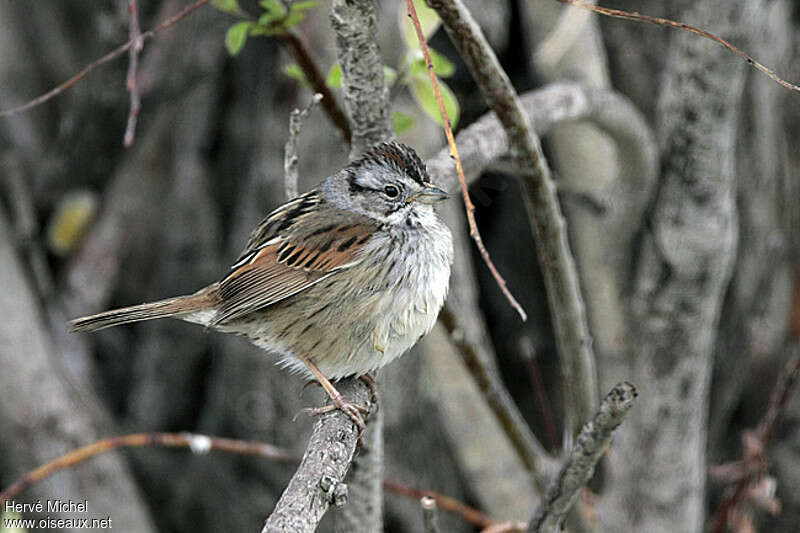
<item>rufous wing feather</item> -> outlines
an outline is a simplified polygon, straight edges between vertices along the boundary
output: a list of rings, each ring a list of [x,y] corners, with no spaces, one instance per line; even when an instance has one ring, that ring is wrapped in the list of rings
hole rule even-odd
[[[342,211],[329,209],[331,217],[297,218],[291,226],[285,229],[285,235],[262,234],[265,241],[260,247],[251,242],[249,246],[252,250],[249,255],[244,255],[227,277],[219,283],[217,293],[220,300],[220,307],[210,326],[229,321],[276,303],[305,289],[340,271],[356,264],[360,259],[358,253],[375,232],[376,224],[365,217],[347,215],[348,223],[338,223],[334,220],[343,216]]]

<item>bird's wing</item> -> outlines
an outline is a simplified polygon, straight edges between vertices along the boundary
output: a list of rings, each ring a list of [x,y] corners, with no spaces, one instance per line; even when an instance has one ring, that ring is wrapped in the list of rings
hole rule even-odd
[[[331,206],[314,190],[280,207],[264,220],[252,234],[246,247],[229,274],[218,283],[217,290],[220,306],[211,326],[237,318],[280,301],[305,289],[338,271],[351,267],[361,260],[358,253],[377,230],[377,223],[366,217],[349,213]]]

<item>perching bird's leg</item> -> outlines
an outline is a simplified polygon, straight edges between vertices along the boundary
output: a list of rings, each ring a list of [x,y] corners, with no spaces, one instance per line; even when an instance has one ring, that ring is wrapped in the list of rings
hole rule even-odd
[[[305,411],[312,415],[320,415],[335,410],[342,410],[355,423],[361,432],[365,430],[366,425],[361,413],[368,414],[369,410],[366,407],[347,401],[320,370],[314,362],[307,358],[302,358],[303,361],[327,393],[334,404],[316,408],[308,408]]]

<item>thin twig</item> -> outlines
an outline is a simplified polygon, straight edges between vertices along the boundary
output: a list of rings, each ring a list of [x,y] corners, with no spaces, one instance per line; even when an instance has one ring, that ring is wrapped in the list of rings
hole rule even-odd
[[[426,533],[440,533],[440,529],[438,525],[437,507],[436,500],[428,496],[423,496],[420,500],[423,516],[423,531]]]
[[[496,374],[489,369],[489,365],[484,362],[476,346],[472,345],[464,336],[457,317],[447,305],[440,312],[439,321],[445,328],[454,346],[459,352],[487,402],[510,441],[525,468],[530,472],[537,487],[542,493],[546,485],[546,465],[549,461],[549,456],[533,434],[515,406],[510,395]]]
[[[123,447],[159,446],[168,447],[187,447],[197,454],[202,454],[211,451],[221,451],[246,455],[256,455],[281,462],[295,463],[299,460],[286,450],[269,444],[187,433],[138,433],[103,439],[70,452],[31,471],[0,493],[0,504],[15,497],[27,487],[61,470],[72,467],[94,456]]]
[[[526,336],[522,338],[520,347],[523,360],[526,367],[530,383],[542,420],[546,442],[550,452],[557,452],[559,444],[559,440],[550,402],[547,394],[537,360],[535,349],[529,337]]]
[[[406,0],[409,15],[412,19],[426,62],[429,74],[434,90],[434,94],[442,116],[445,133],[450,149],[450,154],[455,163],[458,175],[470,230],[470,235],[474,241],[483,259],[503,294],[524,321],[528,318],[525,311],[508,289],[505,281],[493,263],[484,245],[474,217],[475,208],[470,198],[465,177],[451,125],[450,119],[443,102],[437,76],[435,74],[427,42],[422,29],[412,0]]]
[[[644,15],[638,13],[598,6],[579,0],[555,0],[559,2],[581,8],[609,17],[658,25],[687,31],[704,37],[724,47],[740,57],[768,77],[788,90],[800,92],[800,87],[781,78],[771,69],[757,61],[745,52],[727,41],[716,35],[707,31],[688,24],[659,17]]]
[[[580,491],[592,477],[596,464],[603,454],[610,441],[614,431],[622,422],[632,406],[637,394],[635,387],[630,383],[624,382],[616,385],[604,398],[598,411],[593,418],[583,426],[568,459],[557,476],[553,480],[542,502],[530,522],[528,529],[529,533],[558,533],[566,515],[578,497]]]
[[[322,93],[315,93],[308,105],[303,110],[295,109],[290,113],[289,130],[288,137],[285,146],[284,162],[285,180],[285,188],[287,201],[297,197],[298,193],[298,165],[297,144],[298,138],[303,126],[303,122],[310,113],[314,106],[323,99]]]
[[[127,75],[126,85],[127,89],[130,94],[130,107],[128,119],[124,135],[123,144],[126,147],[130,147],[133,143],[135,136],[136,125],[141,106],[139,89],[137,83],[137,76],[138,58],[143,46],[143,41],[139,21],[137,0],[128,0],[128,8],[130,19],[130,30],[129,34],[132,44],[129,50],[129,67]]]
[[[773,389],[768,406],[763,418],[754,432],[746,433],[743,439],[745,446],[743,459],[730,463],[711,468],[711,472],[725,473],[736,481],[736,485],[725,500],[719,505],[712,520],[710,529],[711,533],[724,533],[727,529],[730,517],[734,514],[737,508],[746,498],[749,488],[765,474],[767,467],[765,453],[767,446],[771,439],[776,422],[783,413],[795,386],[800,379],[800,350],[795,346],[795,353]]]
[[[393,481],[385,480],[383,483],[384,488],[397,494],[416,499],[427,497],[434,499],[439,507],[444,510],[460,516],[465,520],[474,525],[483,528],[489,527],[495,523],[490,517],[478,510],[448,496],[432,491],[416,489]]]
[[[280,36],[281,40],[291,51],[311,88],[316,93],[323,94],[322,105],[331,121],[341,132],[345,140],[349,143],[351,139],[351,132],[348,119],[339,105],[335,96],[327,85],[325,78],[310,51],[307,43],[300,33],[291,28]]]
[[[507,134],[511,155],[518,159],[529,219],[536,241],[537,254],[545,282],[564,377],[563,382],[566,392],[569,435],[577,433],[584,422],[590,419],[596,410],[598,392],[595,362],[577,270],[568,242],[566,225],[557,197],[554,183],[538,138],[530,126],[519,97],[480,28],[461,0],[428,0],[428,5],[437,12],[448,35],[457,48],[490,107],[494,111]]]
[[[254,455],[283,463],[298,464],[301,459],[285,449],[266,443],[188,433],[138,433],[107,438],[77,449],[42,465],[27,473],[0,493],[0,507],[6,501],[13,500],[26,488],[62,470],[73,467],[98,455],[122,448],[152,446],[189,448],[197,454],[218,451],[243,455]],[[441,509],[459,516],[468,522],[479,527],[486,527],[494,523],[489,517],[478,510],[448,496],[436,492],[417,489],[394,481],[386,480],[382,483],[385,489],[402,496],[415,499],[426,497],[433,498]]]
[[[89,64],[72,77],[45,93],[19,106],[6,110],[0,111],[0,118],[14,115],[28,110],[44,103],[59,95],[73,86],[95,69],[115,59],[131,48],[136,41],[130,40]],[[187,6],[175,15],[169,18],[150,30],[141,34],[140,38],[142,42],[153,37],[161,31],[170,27],[184,18],[202,6],[210,2],[212,0],[199,0]]]

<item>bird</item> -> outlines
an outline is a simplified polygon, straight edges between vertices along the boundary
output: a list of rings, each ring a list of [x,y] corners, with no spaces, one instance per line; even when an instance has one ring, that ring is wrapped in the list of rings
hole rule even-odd
[[[221,279],[191,294],[107,311],[69,321],[70,331],[93,331],[134,322],[169,317],[244,336],[263,350],[276,354],[280,365],[319,382],[333,401],[330,406],[309,410],[317,414],[335,409],[343,410],[363,431],[365,407],[347,401],[331,382],[350,376],[367,376],[403,354],[431,330],[447,296],[453,255],[452,234],[433,208],[450,195],[432,183],[426,167],[413,148],[397,142],[378,143],[313,189],[277,207],[254,229],[243,251]]]

